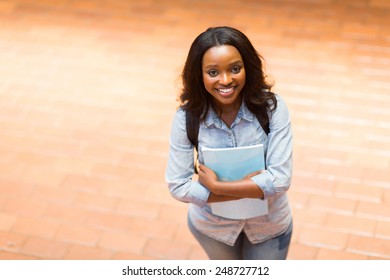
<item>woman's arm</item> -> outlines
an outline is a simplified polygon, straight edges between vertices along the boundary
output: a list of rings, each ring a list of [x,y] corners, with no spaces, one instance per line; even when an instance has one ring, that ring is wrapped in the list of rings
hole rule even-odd
[[[214,202],[232,200],[242,198],[258,198],[262,199],[264,196],[263,191],[259,188],[255,182],[250,179],[252,177],[261,173],[261,171],[254,172],[247,175],[244,179],[235,181],[227,182],[223,182],[219,181],[215,173],[209,168],[204,165],[200,164],[199,167],[199,182],[203,185],[208,188],[211,193],[208,202]],[[212,200],[218,200],[216,201],[210,201]]]
[[[266,170],[260,174],[251,178],[262,190],[264,194],[264,198],[267,199],[276,195],[286,192],[289,188],[291,184],[292,172],[292,166],[293,162],[292,159],[293,139],[289,113],[286,104],[283,99],[277,96],[278,103],[277,108],[272,114],[269,127],[271,132],[268,135],[268,143],[266,155]]]
[[[185,112],[180,108],[176,113],[173,119],[170,138],[170,146],[167,166],[166,169],[165,178],[171,195],[176,199],[183,202],[192,203],[202,207],[206,205],[210,196],[210,191],[204,186],[197,181],[193,181],[192,179],[194,172],[194,156],[193,147],[187,136],[186,125]]]
[[[240,199],[237,197],[235,197],[223,195],[217,195],[213,193],[210,192],[210,193],[209,197],[207,201],[208,203],[221,202],[230,201]]]

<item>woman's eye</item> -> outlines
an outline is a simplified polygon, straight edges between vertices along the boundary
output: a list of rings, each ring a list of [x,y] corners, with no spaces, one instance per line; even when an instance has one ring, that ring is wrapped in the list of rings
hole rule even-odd
[[[215,70],[212,70],[208,71],[208,74],[212,77],[213,77],[217,76],[218,72]]]
[[[237,66],[235,66],[232,68],[232,72],[237,74],[238,73],[240,72],[241,68],[242,67]]]

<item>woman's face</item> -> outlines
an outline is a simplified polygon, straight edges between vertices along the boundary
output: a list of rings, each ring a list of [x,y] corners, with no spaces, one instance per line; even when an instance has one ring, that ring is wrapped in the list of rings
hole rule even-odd
[[[226,108],[238,108],[241,104],[240,93],[245,84],[246,78],[244,63],[238,50],[234,47],[230,45],[214,46],[207,50],[203,56],[202,65],[203,82],[206,89],[213,97],[218,106],[222,109]]]

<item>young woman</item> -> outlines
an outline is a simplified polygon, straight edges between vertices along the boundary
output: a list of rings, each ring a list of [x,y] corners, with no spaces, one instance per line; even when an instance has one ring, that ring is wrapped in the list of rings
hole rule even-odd
[[[197,37],[192,44],[182,73],[183,87],[180,97],[181,104],[174,117],[171,133],[169,158],[166,173],[166,180],[172,196],[180,201],[190,203],[188,218],[189,228],[206,252],[210,259],[286,259],[292,233],[292,217],[286,193],[290,186],[292,173],[292,135],[289,114],[285,103],[281,97],[273,93],[264,73],[262,59],[246,36],[236,29],[229,27],[217,27],[208,29]],[[264,144],[266,169],[251,174],[240,180],[228,182],[219,181],[214,171],[203,164],[202,147],[220,148],[249,146],[256,144]],[[268,214],[245,219],[230,219],[214,215],[210,208],[211,203],[241,199],[242,198],[257,198],[268,201]],[[186,120],[187,113],[199,121],[198,143],[199,167],[198,180],[193,180],[194,170],[194,146],[188,138]]]

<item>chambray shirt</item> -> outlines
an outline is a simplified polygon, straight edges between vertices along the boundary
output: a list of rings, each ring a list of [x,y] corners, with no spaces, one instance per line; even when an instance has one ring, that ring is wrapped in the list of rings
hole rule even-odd
[[[210,191],[193,178],[194,155],[193,146],[187,137],[185,111],[179,107],[174,117],[171,130],[169,158],[166,170],[166,179],[171,195],[179,201],[190,203],[188,216],[190,221],[197,230],[212,238],[233,246],[240,233],[244,231],[251,243],[259,243],[276,236],[286,231],[291,222],[292,218],[286,192],[290,188],[292,173],[292,133],[288,109],[282,98],[277,95],[277,108],[270,116],[270,131],[268,135],[264,132],[255,115],[250,112],[243,102],[236,117],[230,128],[220,119],[213,109],[209,110],[204,121],[200,123],[198,140],[199,144],[199,162],[203,164],[202,146],[213,148],[237,147],[253,145],[262,143],[264,146],[266,171],[251,178],[264,193],[264,198],[268,200],[268,214],[262,216],[241,220],[228,219],[212,214],[209,203],[207,203]]]

